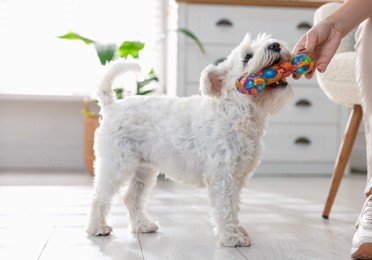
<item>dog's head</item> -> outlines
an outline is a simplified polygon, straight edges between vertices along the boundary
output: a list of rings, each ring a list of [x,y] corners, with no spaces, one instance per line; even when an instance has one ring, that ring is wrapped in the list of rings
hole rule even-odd
[[[266,34],[260,34],[256,39],[252,40],[250,34],[247,34],[239,45],[231,53],[226,60],[216,65],[210,65],[205,68],[201,75],[201,81],[200,90],[202,94],[215,98],[222,99],[235,99],[241,102],[249,102],[262,112],[271,114],[277,112],[286,104],[290,101],[293,95],[292,87],[284,80],[277,83],[266,86],[263,91],[255,95],[245,95],[238,92],[235,87],[235,82],[242,73],[256,73],[269,66],[282,61],[288,61],[290,58],[290,53],[288,45],[284,42],[272,38]]]

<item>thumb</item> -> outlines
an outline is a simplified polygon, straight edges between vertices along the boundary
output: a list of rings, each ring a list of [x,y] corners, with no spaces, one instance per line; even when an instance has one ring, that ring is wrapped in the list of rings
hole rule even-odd
[[[306,35],[306,42],[305,46],[306,52],[310,54],[311,53],[313,52],[318,42],[318,33],[313,30],[310,30]]]
[[[319,63],[317,66],[317,70],[321,73],[325,72],[327,68],[327,63]]]
[[[330,63],[333,56],[334,55],[322,54],[316,62],[315,60],[315,66],[319,72],[323,73],[324,72],[325,72],[329,64]]]
[[[303,35],[293,49],[292,52],[294,54],[301,52],[305,50],[306,39],[306,35]]]

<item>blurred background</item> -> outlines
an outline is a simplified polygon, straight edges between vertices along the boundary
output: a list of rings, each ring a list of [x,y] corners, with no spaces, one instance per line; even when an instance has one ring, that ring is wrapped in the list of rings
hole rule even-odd
[[[125,41],[139,41],[145,44],[138,59],[145,72],[153,69],[160,80],[153,83],[158,93],[164,93],[165,55],[165,34],[167,30],[166,15],[169,6],[168,1],[156,0],[122,1],[116,0],[98,1],[78,0],[57,1],[37,0],[33,1],[17,0],[0,0],[0,7],[0,170],[36,170],[43,169],[84,170],[83,156],[84,138],[84,114],[80,112],[86,99],[94,99],[95,89],[104,69],[97,55],[94,44],[87,45],[82,41],[69,41],[58,37],[73,32],[91,39],[100,44],[114,44],[118,46]],[[130,75],[122,80],[128,92],[133,94],[135,79]]]
[[[0,0],[0,171],[58,170],[91,171],[94,158],[92,150],[94,129],[98,126],[98,108],[94,101],[97,83],[105,70],[105,63],[117,57],[139,62],[143,69],[143,76],[128,74],[121,78],[114,87],[121,98],[130,95],[140,94],[189,96],[198,93],[198,81],[201,70],[207,65],[224,59],[249,31],[254,38],[259,32],[267,32],[288,42],[292,46],[312,26],[314,12],[320,1],[293,1],[284,5],[280,3],[264,4],[254,1],[246,1],[245,5],[191,3],[187,1],[157,0],[122,1],[118,0],[94,1]],[[268,174],[300,174],[331,175],[350,109],[329,102],[314,79],[295,81],[296,99],[291,107],[272,117],[265,138],[266,146],[262,163],[257,172]],[[363,126],[360,130],[350,161],[349,170],[365,172],[365,155]]]

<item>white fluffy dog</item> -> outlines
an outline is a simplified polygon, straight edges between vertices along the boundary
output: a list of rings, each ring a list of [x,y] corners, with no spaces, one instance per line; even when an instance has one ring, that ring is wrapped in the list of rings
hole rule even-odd
[[[202,95],[183,98],[159,97],[128,97],[122,102],[115,102],[111,86],[115,78],[126,71],[139,68],[134,64],[122,62],[114,63],[101,83],[98,94],[101,108],[102,121],[95,137],[95,189],[87,231],[89,235],[108,235],[113,229],[106,222],[106,217],[109,211],[112,197],[125,184],[129,185],[123,199],[128,209],[132,232],[143,233],[157,231],[158,225],[148,218],[144,207],[146,196],[155,183],[159,172],[165,173],[168,178],[187,184],[199,186],[207,186],[211,203],[214,209],[214,220],[218,242],[221,246],[250,246],[250,239],[247,232],[239,223],[238,217],[240,192],[247,178],[254,172],[260,161],[262,146],[262,140],[268,116],[280,110],[292,98],[292,89],[284,80],[268,86],[257,95],[244,95],[235,90],[235,80],[244,72],[254,73],[276,62],[290,59],[290,53],[286,44],[272,38],[265,34],[260,35],[253,41],[248,33],[242,41],[221,64],[207,66],[201,74],[200,89]]]

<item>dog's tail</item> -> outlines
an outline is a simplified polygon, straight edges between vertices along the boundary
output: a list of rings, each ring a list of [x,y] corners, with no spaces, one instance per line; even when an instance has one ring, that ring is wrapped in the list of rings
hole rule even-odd
[[[101,108],[104,108],[109,106],[115,103],[115,99],[113,90],[112,89],[112,85],[115,79],[119,76],[127,72],[132,71],[138,73],[142,70],[141,69],[140,66],[136,63],[132,63],[123,61],[117,61],[112,64],[109,65],[109,68],[99,85],[97,94]]]

